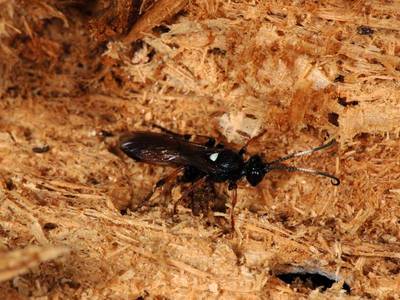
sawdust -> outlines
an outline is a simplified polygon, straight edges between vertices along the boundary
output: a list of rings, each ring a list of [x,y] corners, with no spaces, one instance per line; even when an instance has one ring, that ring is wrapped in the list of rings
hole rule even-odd
[[[0,278],[1,299],[72,299],[199,298],[248,299],[303,298],[322,299],[397,298],[400,290],[400,139],[399,135],[400,9],[398,2],[362,1],[326,1],[322,4],[284,1],[101,1],[90,3],[83,1],[32,1],[2,0],[0,4]],[[156,205],[145,210],[133,209],[147,194],[158,179],[172,171],[169,167],[152,166],[135,162],[115,152],[116,141],[124,132],[136,130],[153,130],[153,123],[181,133],[210,135],[239,149],[250,137],[266,129],[266,134],[248,149],[250,153],[261,153],[267,161],[294,151],[311,148],[335,137],[339,145],[310,157],[298,158],[292,164],[328,171],[341,179],[341,186],[335,187],[326,179],[299,173],[271,172],[255,189],[244,183],[239,184],[235,234],[227,234],[223,226],[210,223],[206,216],[194,216],[189,208],[180,206],[176,216],[170,217],[169,193],[161,193],[151,201]],[[327,274],[338,281],[325,291],[283,283],[276,275],[294,268]],[[229,222],[228,210],[213,215]],[[229,195],[223,186],[216,190],[225,197]],[[344,282],[351,287],[350,295],[342,289]]]

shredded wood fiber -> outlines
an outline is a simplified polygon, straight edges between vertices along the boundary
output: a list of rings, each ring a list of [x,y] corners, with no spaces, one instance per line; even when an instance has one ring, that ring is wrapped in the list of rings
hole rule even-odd
[[[357,299],[361,298],[394,299],[400,297],[400,20],[400,4],[395,1],[326,1],[322,2],[193,0],[189,1],[38,1],[2,0],[0,8],[0,299],[134,299],[140,297],[155,299],[219,298],[226,299]],[[171,217],[171,201],[182,193],[186,187],[174,187],[171,194],[158,192],[147,209],[134,209],[162,176],[172,171],[170,167],[152,166],[135,162],[115,152],[116,141],[125,131],[154,130],[153,123],[177,132],[213,136],[237,148],[265,128],[267,134],[249,149],[249,153],[261,153],[269,161],[293,151],[311,148],[330,138],[337,138],[337,147],[289,162],[333,173],[341,179],[341,186],[334,187],[324,178],[299,173],[271,172],[255,189],[244,183],[239,184],[235,234],[227,234],[225,228],[229,226],[229,212],[215,212],[214,223],[206,216],[194,216],[188,206],[179,206],[177,215]],[[309,288],[300,282],[289,285],[278,278],[277,274],[299,269],[326,274],[338,281],[326,290]],[[216,192],[230,204],[229,195],[221,185]],[[344,282],[352,289],[349,294],[342,289]]]

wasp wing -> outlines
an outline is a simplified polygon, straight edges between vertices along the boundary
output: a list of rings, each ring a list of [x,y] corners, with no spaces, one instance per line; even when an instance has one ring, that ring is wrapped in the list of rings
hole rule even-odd
[[[145,132],[135,132],[121,140],[120,147],[128,156],[137,161],[161,165],[170,165],[183,166],[190,165],[206,173],[214,172],[215,166],[209,161],[209,155],[220,151],[222,149],[210,148],[203,145],[186,141],[176,136],[161,133]]]

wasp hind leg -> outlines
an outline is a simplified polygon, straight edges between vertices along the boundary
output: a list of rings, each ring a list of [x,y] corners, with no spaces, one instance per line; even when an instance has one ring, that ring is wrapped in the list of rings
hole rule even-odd
[[[249,139],[244,146],[240,149],[239,154],[242,155],[246,153],[248,146],[252,144],[264,136],[264,134],[268,131],[264,130],[257,135]]]
[[[172,172],[163,178],[156,182],[152,189],[140,203],[136,205],[136,209],[138,209],[147,204],[157,190],[163,187],[166,183],[170,182],[178,177],[180,173],[184,170],[184,166],[180,168],[176,169]]]
[[[228,190],[231,190],[232,192],[232,201],[230,214],[231,220],[231,231],[234,232],[235,232],[235,224],[234,209],[236,205],[237,201],[237,184],[234,182],[230,182],[228,185]]]
[[[192,182],[192,185],[186,189],[185,190],[179,198],[174,204],[173,214],[176,215],[177,213],[177,208],[180,203],[185,199],[198,187],[205,183],[207,179],[207,176],[202,176],[204,177],[199,177],[196,181]]]

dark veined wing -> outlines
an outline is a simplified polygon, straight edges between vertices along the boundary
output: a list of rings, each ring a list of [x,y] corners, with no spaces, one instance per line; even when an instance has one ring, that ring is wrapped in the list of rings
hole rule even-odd
[[[198,169],[207,173],[211,172],[215,169],[213,165],[209,160],[209,155],[212,153],[221,151],[220,149],[210,148],[203,145],[186,141],[182,138],[168,134],[149,132],[134,132],[121,140],[120,147],[128,156],[137,161],[153,164],[166,165],[175,165],[179,166],[188,165],[198,168]]]

